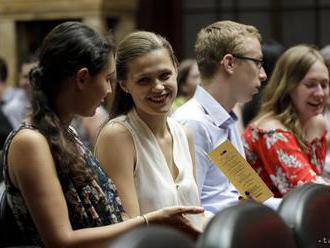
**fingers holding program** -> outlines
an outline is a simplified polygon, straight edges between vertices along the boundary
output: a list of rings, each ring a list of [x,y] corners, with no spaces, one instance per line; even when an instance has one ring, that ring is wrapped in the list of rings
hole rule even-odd
[[[245,196],[240,195],[238,198],[240,202],[244,202],[246,200],[258,201],[254,198],[256,197],[254,197],[249,193],[251,192],[246,191],[245,194]]]

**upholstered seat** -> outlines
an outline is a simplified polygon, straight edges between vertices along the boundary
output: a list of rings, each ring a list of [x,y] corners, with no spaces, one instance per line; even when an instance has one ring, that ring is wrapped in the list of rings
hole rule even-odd
[[[292,232],[278,214],[273,210],[261,204],[250,201],[246,201],[235,206],[229,207],[218,213],[213,218],[208,224],[204,232],[199,239],[197,247],[200,248],[270,248],[292,248],[296,247],[295,244]]]
[[[6,191],[5,187],[4,182],[1,182],[0,185],[0,240],[0,247],[18,247],[23,246],[29,244],[29,242],[24,240],[23,236],[16,223],[13,215],[7,201],[6,196]]]
[[[172,248],[194,248],[195,246],[194,242],[188,238],[185,234],[178,231],[174,229],[167,227],[159,226],[155,225],[155,226],[152,225],[148,227],[140,227],[136,228],[121,236],[118,239],[111,243],[109,247],[114,248]]]
[[[3,160],[2,162],[3,159],[2,155],[3,157],[3,152],[4,151],[0,150],[0,184],[3,180]]]
[[[277,210],[289,227],[293,230],[296,241],[299,248],[330,247],[330,189],[328,186],[317,184],[305,184],[294,189],[285,197]]]
[[[6,206],[5,191],[5,187],[4,182],[0,182],[0,232],[1,236],[0,241],[0,247],[4,247],[5,243],[5,239],[6,239],[5,235],[6,229],[6,218],[5,214]]]

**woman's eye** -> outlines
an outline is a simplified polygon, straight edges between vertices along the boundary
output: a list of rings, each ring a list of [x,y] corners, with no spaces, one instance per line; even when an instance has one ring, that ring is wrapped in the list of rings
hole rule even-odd
[[[329,84],[328,82],[326,83],[322,83],[321,85],[322,89],[324,89],[328,88]]]
[[[149,80],[149,78],[143,77],[145,78],[141,78],[138,80],[138,84],[143,85],[148,84]]]
[[[116,74],[117,73],[113,72],[109,74],[108,74],[106,78],[106,81],[109,83],[117,81],[116,80]]]
[[[160,80],[164,81],[170,78],[171,74],[172,73],[164,73],[160,75]]]
[[[308,88],[312,88],[316,85],[310,83],[306,83],[305,86]]]

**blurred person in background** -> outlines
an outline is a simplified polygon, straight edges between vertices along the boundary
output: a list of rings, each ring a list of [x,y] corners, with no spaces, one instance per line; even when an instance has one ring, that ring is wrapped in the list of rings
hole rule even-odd
[[[7,104],[8,104],[8,102],[14,98],[17,93],[17,90],[16,90],[12,87],[8,85],[7,79],[8,73],[6,61],[2,58],[0,56],[0,150],[1,152],[4,143],[8,135],[13,128],[9,121],[7,117],[3,112],[3,106]],[[0,178],[1,179],[2,179],[2,175],[1,173]]]
[[[14,87],[9,85],[9,82],[7,82],[8,76],[8,69],[6,61],[2,58],[0,56],[0,105],[1,107],[5,105],[9,102],[18,94],[19,94],[19,90],[18,89]]]
[[[24,119],[31,108],[30,100],[31,92],[31,87],[30,83],[29,74],[32,68],[36,67],[38,64],[38,58],[34,55],[30,55],[24,59],[20,67],[19,77],[19,81],[18,85],[20,89],[22,89],[20,93],[15,96],[10,102],[3,107],[3,111],[6,116],[14,129],[18,127]]]
[[[196,60],[194,59],[186,59],[182,61],[181,61],[178,67],[178,77],[177,75],[178,91],[177,96],[172,105],[172,111],[174,112],[177,108],[183,104],[191,98],[192,98],[195,92],[196,88],[200,81],[200,76]]]

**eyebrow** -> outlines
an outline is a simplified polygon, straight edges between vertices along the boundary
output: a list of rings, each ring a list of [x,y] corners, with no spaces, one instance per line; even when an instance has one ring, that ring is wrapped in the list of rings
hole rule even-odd
[[[314,83],[319,83],[320,81],[322,81],[320,82],[329,81],[329,78],[318,78],[314,76],[310,77],[305,77],[302,81],[302,82],[306,82],[306,81]]]
[[[160,70],[154,73],[147,73],[149,72],[138,74],[135,76],[133,77],[135,78],[139,78],[148,76],[156,74],[168,73],[172,73],[172,70],[171,69],[163,68],[165,69],[160,69]]]

